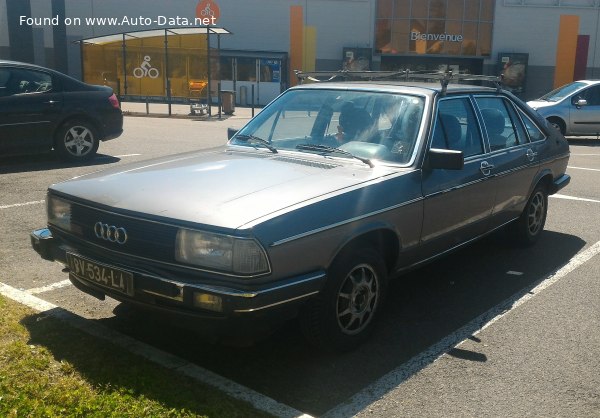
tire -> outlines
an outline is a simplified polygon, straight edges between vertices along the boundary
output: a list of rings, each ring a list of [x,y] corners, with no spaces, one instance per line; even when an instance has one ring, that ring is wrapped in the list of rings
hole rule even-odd
[[[69,161],[85,161],[90,159],[96,154],[99,144],[98,136],[96,130],[92,124],[82,120],[72,120],[66,122],[57,132],[55,140],[55,149],[60,155],[62,159]]]
[[[523,211],[518,220],[514,222],[511,226],[512,237],[516,240],[517,244],[524,246],[531,246],[537,242],[544,228],[547,214],[548,202],[548,194],[545,185],[538,185],[532,193]]]
[[[367,339],[372,332],[383,302],[387,283],[387,277],[385,264],[379,254],[371,248],[357,248],[343,253],[335,259],[328,272],[327,282],[318,297],[310,301],[302,308],[299,318],[302,331],[309,342],[321,349],[336,351],[348,351],[355,348]]]

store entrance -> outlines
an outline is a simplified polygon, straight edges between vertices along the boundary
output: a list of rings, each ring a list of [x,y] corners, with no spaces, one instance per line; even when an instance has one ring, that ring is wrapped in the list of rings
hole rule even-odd
[[[236,91],[236,105],[246,106],[254,104],[261,105],[266,105],[283,91],[286,83],[285,74],[286,57],[285,53],[254,53],[225,51],[220,58],[220,71],[221,89]]]
[[[449,69],[454,72],[458,71],[473,74],[483,74],[483,59],[477,58],[447,57],[433,57],[411,56],[381,56],[381,70],[388,71],[410,70],[413,71],[444,71]]]

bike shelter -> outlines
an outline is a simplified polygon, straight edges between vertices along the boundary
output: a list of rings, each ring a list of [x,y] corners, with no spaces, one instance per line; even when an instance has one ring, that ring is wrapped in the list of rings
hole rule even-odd
[[[169,103],[169,115],[171,111],[171,104],[211,104],[216,96],[220,106],[219,85],[220,36],[231,34],[226,28],[208,26],[204,27],[180,27],[128,32],[84,39],[76,41],[80,45],[83,81],[93,84],[109,85],[122,101]],[[207,111],[210,115],[210,105]]]

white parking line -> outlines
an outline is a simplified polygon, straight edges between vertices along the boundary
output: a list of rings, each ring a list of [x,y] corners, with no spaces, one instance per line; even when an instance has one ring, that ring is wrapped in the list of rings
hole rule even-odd
[[[187,376],[199,382],[216,388],[234,398],[247,402],[257,409],[277,417],[290,418],[312,418],[312,416],[303,413],[287,405],[278,402],[273,399],[259,393],[176,356],[155,348],[111,329],[105,327],[93,320],[89,320],[25,292],[19,290],[0,282],[0,294],[17,302],[27,306],[39,312],[66,322],[72,326],[95,337],[104,339],[124,349],[149,360],[161,366]]]
[[[18,207],[28,206],[30,205],[41,204],[45,202],[45,200],[41,200],[37,201],[33,201],[22,203],[6,205],[0,205],[0,210]]]
[[[120,158],[136,156],[139,156],[143,154],[125,154],[123,155],[116,155],[113,157]]]
[[[569,155],[574,156],[600,156],[600,154],[595,154],[579,153],[572,153]]]
[[[38,294],[66,287],[72,284],[70,280],[67,279],[62,281],[54,283],[50,285],[42,287],[34,288],[26,290],[26,292],[33,295],[34,294]]]
[[[582,198],[565,195],[559,194],[555,194],[550,196],[549,197],[561,199],[572,200],[589,202],[596,203],[600,203],[600,200],[590,199],[586,198]]]
[[[567,166],[567,168],[574,169],[584,170],[591,171],[600,171],[600,169],[588,168],[579,167],[573,166]]]
[[[328,412],[323,416],[329,418],[343,418],[355,415],[367,408],[371,404],[380,399],[421,370],[433,363],[442,356],[468,338],[476,335],[509,313],[570,273],[600,253],[600,240],[586,250],[572,258],[566,265],[548,276],[538,281],[536,287],[531,290],[524,289],[482,314],[455,332],[449,335],[399,367],[390,372],[356,394],[344,403],[339,405]]]

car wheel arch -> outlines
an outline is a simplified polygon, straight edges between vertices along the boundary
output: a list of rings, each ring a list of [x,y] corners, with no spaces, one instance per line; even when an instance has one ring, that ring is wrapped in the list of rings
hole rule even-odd
[[[91,124],[98,136],[98,140],[101,141],[103,137],[101,126],[98,121],[91,117],[87,114],[83,113],[72,113],[67,115],[58,123],[57,123],[53,133],[53,138],[54,144],[57,139],[57,135],[60,130],[66,125],[75,121],[83,121]]]
[[[532,182],[529,189],[527,199],[531,195],[538,185],[543,184],[549,194],[550,194],[553,181],[554,178],[552,172],[548,169],[544,169],[538,173]]]
[[[374,225],[370,228],[361,230],[354,234],[341,244],[333,254],[329,263],[330,265],[339,257],[344,253],[359,248],[369,247],[374,249],[384,259],[388,274],[393,270],[398,259],[402,244],[401,239],[395,231],[390,226]]]
[[[546,119],[552,126],[556,128],[556,126],[561,133],[561,134],[565,135],[566,133],[566,126],[567,126],[566,122],[562,117],[558,116],[548,116]]]

